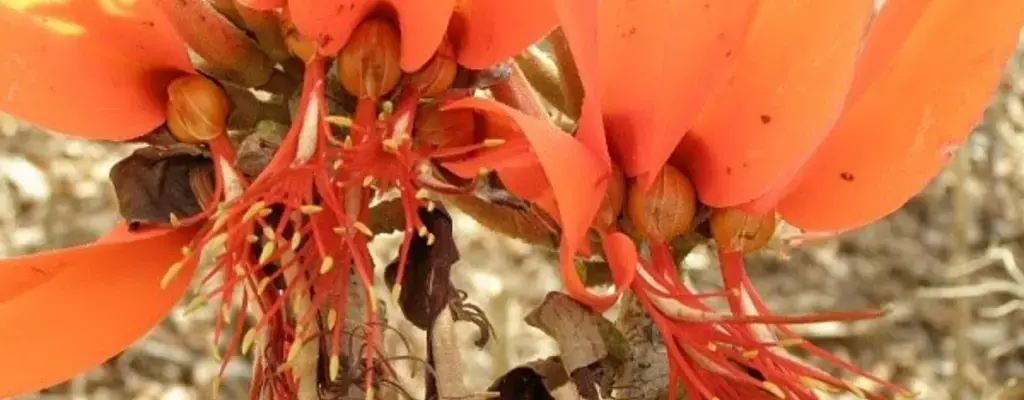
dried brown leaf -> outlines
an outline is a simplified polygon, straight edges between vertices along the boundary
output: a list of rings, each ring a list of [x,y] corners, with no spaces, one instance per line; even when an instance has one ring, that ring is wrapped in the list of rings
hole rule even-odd
[[[538,360],[513,368],[499,378],[489,387],[488,391],[499,393],[502,400],[554,400],[551,391],[565,384],[569,378],[559,355]]]
[[[541,330],[556,340],[560,348],[562,361],[582,398],[590,400],[610,396],[613,384],[623,365],[632,355],[625,337],[612,322],[562,293],[550,292],[542,304],[528,314],[525,319],[528,324]]]
[[[282,141],[282,131],[281,126],[272,121],[262,121],[257,125],[257,129],[243,139],[238,148],[236,167],[239,171],[251,178],[258,176],[269,163]]]
[[[202,149],[194,146],[182,144],[174,144],[169,146],[149,146],[138,149],[131,155],[117,163],[111,170],[109,177],[114,187],[121,215],[131,224],[135,226],[142,224],[167,224],[172,222],[171,214],[180,220],[201,212],[204,203],[199,199],[212,197],[206,190],[213,187],[214,178],[212,161]]]

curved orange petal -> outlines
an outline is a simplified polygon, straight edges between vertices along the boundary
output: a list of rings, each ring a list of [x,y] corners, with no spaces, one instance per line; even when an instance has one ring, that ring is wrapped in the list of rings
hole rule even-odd
[[[166,291],[160,289],[160,281],[170,265],[181,258],[180,248],[192,238],[196,228],[162,230],[130,235],[122,222],[115,231],[94,244],[0,261],[0,346],[0,369],[5,372],[0,378],[0,398],[19,395],[57,384],[97,365],[115,355],[147,332],[158,323],[183,294],[190,280],[192,269],[184,270]],[[10,285],[9,280],[21,283]]]
[[[562,263],[572,263],[574,255],[579,249],[602,201],[607,183],[606,177],[610,174],[609,166],[601,161],[592,151],[569,135],[559,130],[547,122],[533,118],[497,102],[480,98],[472,97],[457,101],[448,106],[449,109],[464,108],[476,110],[490,119],[503,119],[515,123],[529,142],[551,186],[557,206],[560,224],[562,228],[562,244],[561,249]],[[538,181],[543,182],[538,176]]]
[[[869,223],[895,210],[923,188],[947,162],[969,133],[996,89],[1007,59],[1016,47],[1024,20],[1024,4],[1014,0],[992,0],[982,7],[958,0],[933,0],[928,2],[912,1],[893,2],[882,11],[877,27],[868,44],[860,70],[875,77],[856,98],[852,98],[829,138],[806,167],[804,179],[781,203],[779,209],[785,219],[799,227],[815,230],[834,230],[849,229]],[[903,41],[898,51],[876,42]],[[901,25],[893,27],[882,23]]]
[[[401,68],[406,71],[413,71],[423,66],[436,52],[447,29],[455,4],[455,0],[292,0],[289,3],[289,14],[300,33],[306,36],[321,39],[320,53],[327,56],[333,56],[345,45],[353,29],[367,16],[375,12],[392,10],[397,17],[401,33]]]
[[[872,14],[872,0],[761,2],[753,25],[736,57],[734,69],[726,84],[709,102],[675,154],[675,161],[685,165],[702,201],[714,207],[732,206],[749,201],[787,183],[823,140],[840,112],[851,82],[863,35]]]
[[[726,81],[737,53],[752,23],[757,3],[753,0],[740,0],[724,2],[664,1],[635,2],[627,0],[602,2],[600,45],[603,90],[602,101],[610,143],[627,176],[645,176],[640,183],[644,188],[649,184],[693,123],[705,102]]]
[[[581,2],[574,0],[554,0],[555,8],[562,29],[570,47],[584,91],[581,111],[576,134],[576,139],[591,149],[601,160],[610,165],[610,155],[602,118],[599,75],[598,38],[599,9],[596,3]]]
[[[456,48],[459,64],[471,69],[483,69],[515,55],[542,38],[557,26],[555,11],[550,1],[526,0],[515,1],[503,0],[458,0],[456,5],[451,37]]]
[[[185,50],[174,29],[159,10],[149,1],[98,2],[94,0],[73,0],[59,2],[35,1],[0,1],[0,52],[4,60],[0,65],[0,110],[49,129],[94,139],[124,140],[143,135],[165,120],[166,85],[175,77],[192,69]]]

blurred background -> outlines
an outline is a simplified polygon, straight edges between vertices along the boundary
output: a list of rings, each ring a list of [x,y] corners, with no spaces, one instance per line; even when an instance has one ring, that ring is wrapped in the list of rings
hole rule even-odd
[[[921,399],[1024,399],[1016,379],[1024,377],[1024,272],[1015,268],[1024,250],[1024,47],[1008,66],[1003,84],[968,144],[960,149],[960,157],[902,210],[871,226],[832,239],[808,243],[783,253],[776,251],[749,257],[748,270],[760,292],[779,313],[889,306],[892,311],[882,319],[852,323],[824,323],[797,327],[800,334],[867,370],[919,393]],[[12,256],[90,242],[111,227],[116,217],[115,199],[106,175],[112,165],[131,151],[133,146],[75,140],[43,131],[0,113],[0,256]],[[499,335],[484,351],[472,347],[474,326],[465,323],[465,356],[471,387],[482,389],[512,366],[556,353],[555,342],[522,322],[522,317],[562,284],[551,255],[489,232],[468,218],[456,214],[456,236],[463,260],[456,266],[455,283],[485,310]],[[144,339],[105,364],[66,383],[24,399],[167,400],[207,399],[219,364],[209,355],[213,309],[184,316],[180,307]],[[226,369],[220,399],[246,399],[250,367],[247,358],[236,356]],[[714,258],[700,248],[686,260],[696,281],[710,288],[718,284]],[[392,312],[392,322],[413,344],[413,352],[424,355],[424,335]],[[377,239],[375,248],[378,261],[392,258],[398,237]],[[387,342],[397,351],[400,341],[393,337]]]

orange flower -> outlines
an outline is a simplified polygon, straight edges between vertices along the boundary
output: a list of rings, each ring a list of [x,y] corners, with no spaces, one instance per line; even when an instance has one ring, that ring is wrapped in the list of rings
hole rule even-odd
[[[256,9],[284,8],[301,34],[318,42],[320,54],[333,56],[344,46],[354,28],[369,16],[384,15],[395,18],[401,30],[401,68],[410,72],[422,67],[434,54],[446,33],[452,38],[459,64],[471,69],[483,69],[514,55],[554,28],[556,22],[553,10],[549,2],[529,1],[475,0],[434,0],[430,1],[402,0],[243,0],[239,2]]]
[[[76,0],[59,4],[52,2],[0,1],[0,51],[7,60],[0,68],[0,109],[46,128],[85,138],[104,140],[127,140],[143,135],[165,121],[168,82],[193,71],[183,47],[166,18],[147,2],[117,2],[100,9],[94,1]],[[6,355],[0,365],[6,373],[0,381],[0,397],[14,396],[55,384],[97,365],[121,351],[156,325],[185,292],[188,280],[178,280],[162,291],[157,285],[169,266],[180,257],[180,249],[191,240],[196,228],[158,229],[130,232],[122,222],[115,229],[93,244],[5,260],[0,265],[0,352]]]
[[[431,204],[421,193],[430,160],[494,166],[503,160],[533,160],[527,146],[500,130],[487,129],[468,144],[413,149],[410,136],[421,95],[411,83],[404,81],[394,111],[380,107],[380,92],[364,90],[346,138],[338,140],[328,123],[345,119],[327,115],[326,58],[343,51],[353,30],[371,17],[380,22],[365,40],[376,41],[394,19],[402,29],[400,64],[405,73],[413,73],[437,55],[452,56],[464,67],[479,69],[508,58],[552,29],[556,20],[549,3],[489,1],[449,2],[388,1],[252,1],[239,2],[259,10],[286,7],[286,16],[317,50],[306,61],[297,117],[267,167],[250,183],[234,170],[235,151],[222,135],[210,142],[217,178],[214,199],[221,204],[183,222],[184,228],[130,233],[123,227],[93,245],[6,261],[1,270],[0,315],[12,323],[0,329],[0,351],[26,357],[9,357],[11,373],[0,380],[0,395],[13,395],[55,384],[114,355],[155,324],[180,297],[205,246],[225,249],[201,283],[221,275],[222,283],[202,296],[227,302],[241,290],[243,307],[251,301],[263,311],[263,318],[244,338],[238,323],[230,333],[226,355],[248,347],[258,329],[270,334],[267,351],[277,363],[311,338],[302,336],[320,308],[343,318],[351,272],[369,288],[374,278],[367,245],[373,233],[366,227],[370,202],[382,190],[398,188],[408,216],[401,263],[413,234],[430,235],[415,211]],[[210,63],[243,84],[257,85],[268,80],[267,57],[252,53],[255,45],[233,33],[226,20],[201,3],[155,1],[181,31],[177,32],[146,0],[118,10],[83,0],[57,5],[2,2],[0,50],[17,61],[0,69],[1,108],[42,126],[95,139],[124,140],[140,136],[164,122],[169,81],[193,71],[177,33]],[[285,397],[296,393],[295,381],[275,365],[260,365],[254,385]],[[291,295],[306,292],[310,295],[310,309],[289,322],[280,310]],[[326,327],[330,365],[338,365],[343,323]],[[388,62],[390,49],[362,42],[352,57],[379,57],[372,62]],[[99,324],[100,334],[84,334],[52,344],[54,334],[80,329],[84,323]],[[145,266],[118,257],[123,254],[145,257]],[[202,34],[207,27],[225,36],[210,41]],[[380,73],[359,65],[345,73]],[[226,324],[218,319],[215,336],[220,339]],[[370,342],[380,326],[372,324],[368,329]],[[373,353],[362,356],[372,371]],[[288,280],[283,290],[268,284]],[[61,310],[85,310],[67,317]],[[356,87],[367,77],[356,76]],[[366,320],[376,318],[372,307]]]
[[[646,189],[667,162],[688,174],[702,203],[716,208],[735,207],[758,214],[778,209],[784,219],[799,227],[820,230],[852,229],[878,219],[899,207],[939,171],[981,114],[1019,37],[1024,11],[1014,0],[1000,0],[981,9],[956,0],[891,0],[875,19],[870,0],[831,2],[657,2],[606,1],[598,4],[555,0],[556,8],[572,50],[586,94],[577,139],[551,134],[551,129],[509,110],[498,110],[519,122],[544,167],[544,171],[554,193],[563,230],[562,257],[564,279],[572,295],[600,309],[614,300],[586,293],[567,258],[577,251],[604,194],[609,163],[616,162],[640,189]],[[608,256],[618,289],[630,285],[667,339],[673,382],[683,382],[689,395],[704,398],[752,398],[770,393],[784,398],[816,398],[809,388],[816,383],[853,390],[848,384],[771,349],[777,346],[799,346],[848,370],[861,371],[794,336],[784,324],[815,320],[864,318],[872,313],[851,313],[801,317],[773,316],[745,276],[740,252],[719,248],[725,291],[712,294],[693,293],[680,281],[666,244],[647,237],[652,255],[634,264],[635,251],[620,243]],[[728,298],[730,314],[716,313],[703,302],[708,295]],[[785,337],[781,339],[753,322],[774,325]],[[741,366],[754,369],[764,378],[756,379]]]

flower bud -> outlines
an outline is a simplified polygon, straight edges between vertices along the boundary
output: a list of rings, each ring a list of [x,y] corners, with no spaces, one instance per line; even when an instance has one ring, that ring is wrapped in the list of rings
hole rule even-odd
[[[453,48],[449,41],[445,38],[435,54],[428,63],[419,70],[411,74],[409,78],[410,84],[418,90],[421,96],[426,97],[432,97],[442,94],[452,87],[458,71],[458,65],[455,59]]]
[[[624,206],[626,194],[626,188],[625,177],[620,168],[613,164],[611,174],[604,198],[594,220],[592,227],[600,231],[606,231],[616,224]]]
[[[377,99],[394,89],[401,78],[399,33],[393,25],[381,20],[365,20],[356,28],[337,58],[338,77],[343,87],[352,94],[360,98]]]
[[[418,107],[413,132],[414,147],[428,151],[432,151],[442,148],[452,148],[472,145],[475,141],[476,135],[476,116],[473,111],[466,109],[455,109],[441,112],[437,103],[429,103]]]
[[[210,140],[225,133],[227,120],[230,112],[231,105],[225,92],[217,83],[201,75],[189,75],[175,80],[168,86],[167,125],[172,135],[182,143],[199,144]]]
[[[627,213],[633,226],[640,235],[655,241],[667,241],[686,232],[690,228],[696,209],[696,198],[694,189],[691,182],[684,174],[674,167],[666,165],[659,172],[648,191],[643,193],[637,186],[631,186],[628,191],[627,208]]]
[[[712,237],[716,242],[719,248],[728,251],[754,252],[766,245],[773,235],[776,227],[776,220],[774,212],[761,215],[752,215],[735,208],[727,208],[725,209],[715,209],[712,213],[710,220],[710,229]]]

